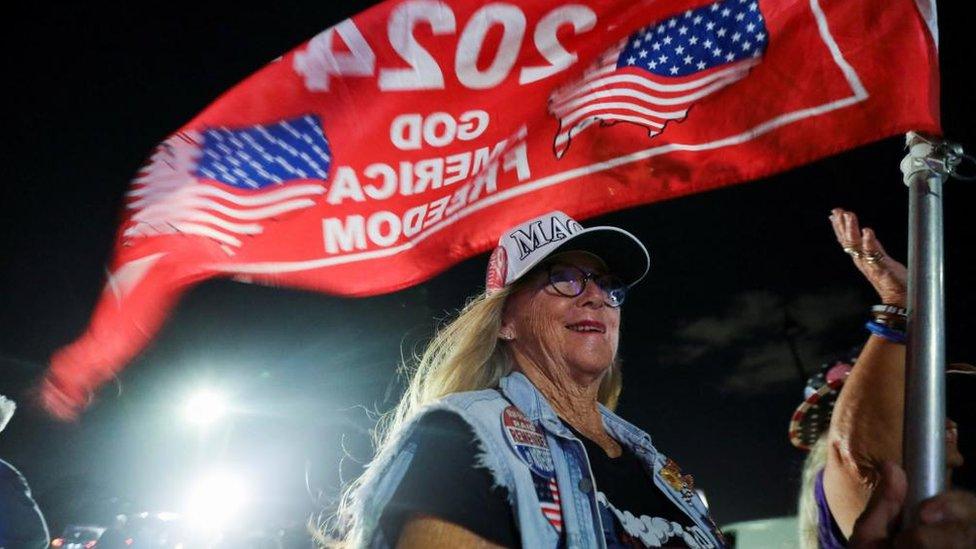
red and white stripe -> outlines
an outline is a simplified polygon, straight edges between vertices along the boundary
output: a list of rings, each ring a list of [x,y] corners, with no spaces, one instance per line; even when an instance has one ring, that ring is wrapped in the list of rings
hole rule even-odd
[[[316,205],[312,197],[324,194],[326,190],[323,184],[307,183],[288,184],[254,191],[245,191],[198,179],[194,175],[201,153],[199,144],[201,137],[197,132],[179,132],[162,143],[137,175],[127,196],[126,208],[132,212],[122,234],[128,238],[144,237],[178,233],[208,237],[228,247],[238,248],[244,244],[242,238],[263,233],[262,221]]]
[[[622,41],[619,46],[602,55],[594,68],[586,72],[581,79],[554,92],[550,99],[549,112],[560,119],[560,127],[554,142],[554,150],[559,158],[565,153],[571,139],[596,122],[630,122],[646,127],[652,137],[661,132],[669,121],[683,119],[694,102],[746,76],[750,67],[758,63],[758,59],[752,58],[707,69],[686,77],[661,77],[639,68],[617,68],[617,60],[626,43]]]

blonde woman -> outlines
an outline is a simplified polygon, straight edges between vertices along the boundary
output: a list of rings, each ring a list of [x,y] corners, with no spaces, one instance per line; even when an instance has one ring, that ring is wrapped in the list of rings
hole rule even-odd
[[[551,212],[505,231],[490,260],[485,293],[472,300],[455,320],[440,330],[421,357],[402,401],[381,426],[377,456],[346,497],[340,513],[349,545],[376,547],[722,547],[722,540],[688,476],[653,446],[649,435],[612,413],[622,386],[617,355],[621,310],[627,291],[645,275],[650,265],[646,249],[633,235],[614,227],[585,228],[562,212]]]

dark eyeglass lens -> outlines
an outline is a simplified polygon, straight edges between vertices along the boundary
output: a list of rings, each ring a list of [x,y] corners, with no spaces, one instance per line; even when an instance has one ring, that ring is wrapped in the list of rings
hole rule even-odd
[[[581,294],[586,276],[581,270],[571,267],[553,267],[550,272],[550,282],[554,289],[561,294],[570,297],[574,297]]]
[[[606,304],[616,308],[622,304],[626,296],[627,285],[619,278],[613,275],[605,275],[595,278],[596,283],[606,294]]]
[[[609,275],[592,276],[577,268],[569,266],[557,266],[551,268],[549,275],[550,283],[555,290],[562,295],[569,297],[576,297],[582,293],[587,280],[592,277],[597,285],[606,294],[605,303],[612,307],[619,307],[624,301],[627,289],[626,285],[618,276]]]

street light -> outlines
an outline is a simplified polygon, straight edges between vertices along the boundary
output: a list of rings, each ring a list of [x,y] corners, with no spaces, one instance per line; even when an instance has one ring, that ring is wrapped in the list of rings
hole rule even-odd
[[[219,392],[209,389],[205,389],[192,394],[187,400],[184,405],[183,414],[185,419],[190,422],[201,425],[208,425],[218,420],[228,412],[228,405],[226,397]]]

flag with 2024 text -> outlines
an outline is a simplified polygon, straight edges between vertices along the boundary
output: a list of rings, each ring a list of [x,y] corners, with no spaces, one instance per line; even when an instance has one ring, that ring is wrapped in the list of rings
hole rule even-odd
[[[475,1],[389,0],[327,29],[244,80],[158,146],[131,184],[105,289],[84,334],[54,355],[41,392],[45,406],[59,416],[73,417],[99,385],[120,371],[158,330],[177,297],[194,282],[217,276],[354,297],[390,292],[422,282],[459,261],[492,248],[503,229],[550,210],[561,210],[578,219],[763,177],[873,140],[911,130],[938,134],[938,76],[933,9],[909,0],[744,0],[479,2]]]

